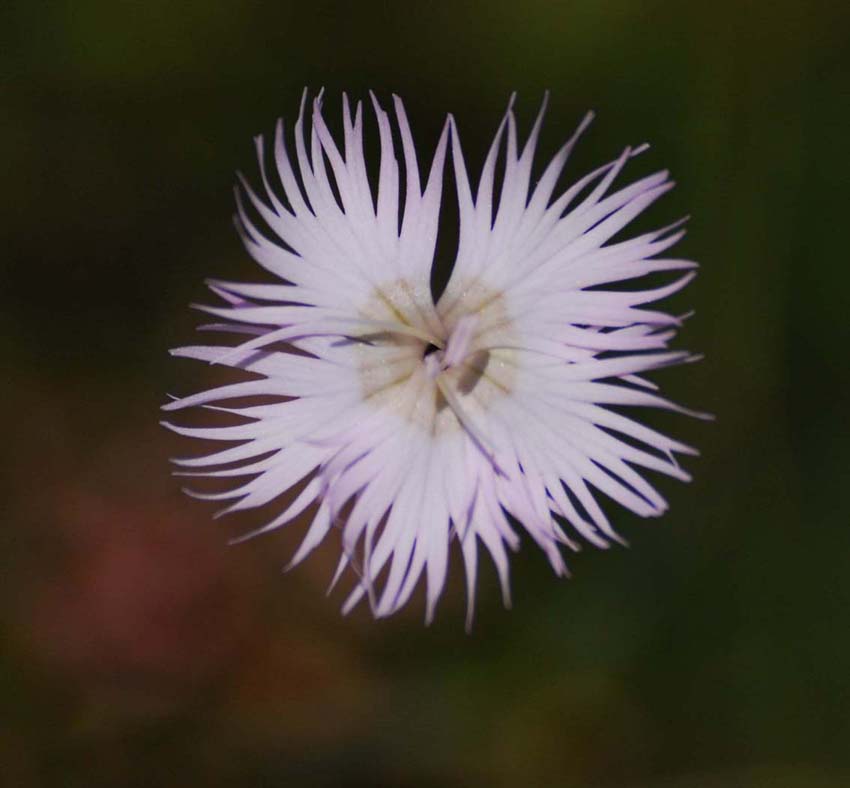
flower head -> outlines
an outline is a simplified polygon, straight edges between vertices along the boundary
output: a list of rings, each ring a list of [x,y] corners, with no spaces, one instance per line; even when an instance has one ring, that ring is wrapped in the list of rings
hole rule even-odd
[[[275,284],[209,283],[224,306],[200,308],[224,321],[205,327],[242,336],[234,345],[180,347],[173,354],[247,370],[254,378],[176,400],[164,406],[168,411],[261,394],[273,402],[223,409],[240,419],[233,426],[202,429],[167,426],[192,437],[238,442],[210,455],[175,461],[193,475],[249,478],[230,491],[196,496],[234,501],[225,512],[263,506],[298,484],[300,492],[260,533],[281,527],[309,509],[313,520],[291,563],[299,563],[337,526],[341,534],[341,557],[333,584],[350,567],[357,579],[342,608],[347,611],[366,597],[375,616],[387,616],[404,605],[425,575],[427,620],[431,619],[446,578],[450,545],[457,541],[466,571],[469,622],[474,606],[479,546],[486,548],[498,571],[506,604],[509,600],[509,549],[517,549],[521,528],[542,548],[557,575],[566,574],[562,548],[578,549],[577,536],[601,548],[619,540],[596,498],[600,492],[642,517],[661,515],[667,503],[640,471],[648,469],[688,481],[674,454],[697,452],[608,406],[647,406],[691,413],[661,397],[642,373],[695,359],[686,352],[666,349],[682,319],[644,307],[682,288],[692,277],[693,262],[660,256],[684,234],[677,224],[614,243],[610,239],[673,185],[664,170],[615,191],[612,183],[639,148],[632,148],[556,195],[558,179],[576,141],[592,119],[589,114],[532,186],[532,164],[546,103],[521,147],[511,106],[488,152],[474,197],[453,117],[448,117],[424,183],[403,104],[394,96],[394,117],[405,171],[401,179],[391,116],[372,98],[381,148],[376,191],[370,183],[364,151],[364,110],[343,100],[343,143],[340,147],[323,120],[321,95],[313,101],[309,134],[304,132],[306,96],[294,129],[295,163],[289,158],[280,121],[273,141],[278,188],[266,174],[263,139],[256,139],[264,197],[243,181],[241,187],[266,229],[253,221],[238,189],[236,225],[251,256],[280,281]],[[436,303],[430,287],[446,154],[450,144],[461,226],[457,254],[448,284]],[[660,272],[686,272],[665,286],[633,290],[598,288]],[[500,155],[505,158],[497,196],[496,170]]]

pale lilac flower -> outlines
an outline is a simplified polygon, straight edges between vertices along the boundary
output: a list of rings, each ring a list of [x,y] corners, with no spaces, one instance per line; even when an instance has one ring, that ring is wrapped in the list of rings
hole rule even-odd
[[[490,553],[509,604],[509,550],[519,547],[518,525],[541,547],[558,576],[567,573],[561,548],[578,549],[577,536],[600,548],[619,540],[595,497],[599,491],[641,517],[661,515],[668,505],[639,470],[649,469],[686,481],[690,478],[673,456],[697,452],[607,406],[648,406],[692,413],[659,396],[641,373],[695,359],[686,352],[666,350],[681,320],[642,306],[678,291],[692,279],[694,262],[660,256],[682,236],[680,223],[611,244],[610,239],[673,185],[664,170],[612,192],[612,184],[629,159],[643,149],[631,148],[556,196],[557,181],[574,144],[591,119],[589,114],[532,186],[532,164],[545,106],[521,148],[511,107],[498,130],[473,197],[454,119],[449,116],[423,186],[403,103],[394,97],[394,113],[405,171],[400,180],[391,118],[373,98],[381,149],[377,191],[369,183],[363,145],[363,108],[343,102],[344,143],[340,149],[321,116],[321,96],[312,103],[311,130],[305,135],[304,101],[294,131],[296,172],[285,147],[283,126],[279,122],[273,146],[279,189],[266,176],[262,139],[256,139],[265,197],[260,199],[244,181],[243,189],[267,229],[259,229],[238,197],[237,226],[252,257],[280,280],[280,284],[209,283],[226,305],[202,309],[228,322],[206,327],[244,335],[240,345],[182,347],[173,354],[251,371],[252,379],[172,401],[166,411],[263,394],[265,404],[221,409],[243,418],[232,426],[201,429],[168,425],[182,435],[239,443],[207,456],[176,461],[202,477],[251,477],[232,491],[196,496],[234,501],[225,512],[259,507],[302,483],[294,500],[257,534],[278,528],[310,509],[313,521],[291,564],[297,564],[338,526],[342,555],[334,583],[347,567],[357,579],[342,609],[347,612],[365,596],[376,616],[390,615],[406,603],[424,574],[429,622],[446,579],[450,547],[456,540],[465,566],[470,621],[474,603],[479,545]],[[450,143],[461,219],[458,251],[448,285],[435,305],[430,288],[446,152]],[[687,271],[666,286],[631,291],[595,289],[661,271]],[[497,159],[504,147],[504,174],[495,200]]]

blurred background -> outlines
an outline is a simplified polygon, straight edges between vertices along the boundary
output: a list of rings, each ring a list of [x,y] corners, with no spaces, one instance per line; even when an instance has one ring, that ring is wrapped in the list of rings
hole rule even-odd
[[[850,785],[850,462],[847,415],[850,263],[846,254],[850,48],[850,13],[846,4],[788,2],[476,2],[414,3],[8,0],[0,10],[0,207],[4,444],[0,546],[0,784],[11,786],[546,786],[690,788],[761,786],[831,788]],[[471,169],[477,170],[512,90],[526,131],[547,88],[553,93],[540,151],[551,155],[590,107],[599,115],[568,168],[568,180],[646,139],[653,148],[629,166],[627,179],[669,166],[680,185],[647,216],[647,227],[693,215],[680,254],[702,262],[701,276],[669,308],[697,310],[677,344],[707,354],[704,363],[655,376],[675,399],[718,414],[715,425],[660,415],[654,423],[701,449],[690,486],[658,481],[672,508],[662,520],[645,522],[610,505],[607,510],[632,547],[571,557],[572,580],[558,582],[527,539],[513,562],[514,611],[502,610],[494,571],[484,567],[475,631],[465,635],[461,567],[456,555],[435,625],[423,628],[421,599],[393,620],[374,623],[364,611],[340,618],[342,596],[324,597],[338,545],[329,544],[293,573],[280,573],[300,535],[298,527],[230,549],[226,539],[263,522],[264,511],[213,522],[214,506],[184,499],[167,461],[200,449],[156,426],[164,396],[209,386],[215,373],[196,363],[169,359],[166,349],[192,341],[203,278],[261,279],[230,227],[235,169],[257,178],[251,136],[272,131],[277,116],[293,117],[304,85],[327,88],[327,116],[335,120],[339,91],[403,95],[422,154],[429,156],[447,111],[456,113]],[[451,260],[453,200],[448,196],[440,260]]]

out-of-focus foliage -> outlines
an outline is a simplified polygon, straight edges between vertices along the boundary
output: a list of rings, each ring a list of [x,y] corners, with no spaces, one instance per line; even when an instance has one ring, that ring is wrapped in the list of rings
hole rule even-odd
[[[555,786],[836,788],[850,784],[850,528],[847,400],[850,268],[846,247],[850,46],[850,15],[842,3],[752,2],[619,2],[285,3],[58,0],[50,4],[13,0],[0,10],[0,207],[4,442],[0,657],[0,784],[12,786]],[[665,386],[680,400],[719,414],[712,426],[667,417],[658,423],[702,448],[692,485],[661,484],[673,507],[659,523],[611,512],[633,549],[583,553],[572,559],[573,580],[558,583],[534,551],[524,548],[514,566],[515,610],[502,612],[493,572],[485,572],[475,633],[465,636],[459,563],[434,627],[423,629],[420,606],[389,622],[373,623],[363,611],[344,620],[323,593],[335,559],[330,548],[290,575],[279,574],[299,534],[283,533],[229,550],[226,538],[262,522],[263,512],[214,523],[211,508],[182,499],[166,458],[193,450],[155,426],[166,391],[188,392],[215,372],[167,358],[166,348],[191,340],[189,302],[201,298],[203,276],[257,277],[229,224],[233,169],[255,175],[251,137],[295,112],[303,85],[362,96],[367,88],[404,96],[423,151],[431,148],[447,110],[456,113],[469,159],[477,168],[511,91],[518,90],[520,116],[529,122],[546,87],[554,91],[542,147],[551,153],[589,107],[599,114],[569,173],[581,173],[637,141],[654,144],[630,172],[670,166],[681,185],[651,212],[655,225],[693,214],[683,253],[703,262],[701,277],[674,304],[697,309],[679,344],[706,353],[705,363],[664,373]],[[440,243],[444,262],[452,257],[450,232]]]

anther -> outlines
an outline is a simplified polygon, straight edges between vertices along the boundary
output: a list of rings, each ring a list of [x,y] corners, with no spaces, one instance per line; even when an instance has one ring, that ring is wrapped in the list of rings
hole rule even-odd
[[[472,338],[479,319],[476,314],[462,316],[458,321],[447,342],[442,365],[444,369],[457,365],[467,356]]]

